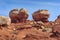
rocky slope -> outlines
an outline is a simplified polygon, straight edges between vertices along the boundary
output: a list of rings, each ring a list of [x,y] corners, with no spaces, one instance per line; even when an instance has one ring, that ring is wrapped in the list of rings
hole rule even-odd
[[[7,26],[7,25],[4,25],[2,24],[2,25],[0,25],[0,40],[60,40],[60,16],[57,17],[57,19],[55,21],[52,22],[52,21],[50,21],[48,19],[50,14],[49,14],[48,10],[39,10],[35,12],[32,15],[33,16],[33,20],[27,20],[28,16],[27,16],[28,14],[27,15],[26,14],[24,14],[24,11],[22,11],[24,16],[22,16],[19,18],[17,16],[11,16],[14,15],[15,12],[10,15],[11,17],[10,18],[12,19],[11,21],[11,24]],[[18,13],[18,14],[21,14],[19,16],[22,15],[22,13]],[[3,23],[0,19],[1,23]],[[15,18],[17,19],[14,21]],[[12,19],[12,18],[14,18],[14,19]],[[11,17],[13,17],[11,18]],[[12,21],[12,20],[14,20]],[[25,12],[26,13],[26,12]],[[25,15],[26,15],[26,16]],[[23,19],[22,18],[23,18]],[[7,19],[6,19],[7,20]],[[22,19],[22,20],[21,19]],[[6,21],[5,21],[6,22]],[[8,22],[8,21],[7,21]],[[13,22],[14,21],[14,22]]]

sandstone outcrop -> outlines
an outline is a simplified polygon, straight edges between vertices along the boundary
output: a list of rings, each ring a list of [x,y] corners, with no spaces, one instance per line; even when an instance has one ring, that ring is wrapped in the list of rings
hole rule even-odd
[[[18,19],[17,15],[18,17],[18,11],[20,10],[16,9],[14,9],[9,12],[9,16],[11,19],[11,21],[12,23],[19,22]]]
[[[4,16],[0,16],[0,40],[60,40],[60,16],[57,17],[57,19],[55,21],[50,21],[48,19],[50,14],[49,13],[48,10],[39,10],[33,13],[32,16],[34,20],[27,20],[28,17],[28,12],[27,9],[23,8],[20,9],[19,11],[18,9],[14,9],[10,11],[9,16],[10,16],[10,18]],[[7,27],[7,24],[9,27]],[[4,26],[6,26],[5,28]],[[5,25],[3,26],[3,25]],[[11,18],[11,19],[10,18]]]
[[[53,24],[52,31],[52,35],[50,35],[50,37],[55,38],[58,40],[60,40],[60,24],[55,24],[54,26]]]
[[[35,21],[36,21],[35,27],[36,27],[40,30],[41,29],[45,31],[50,32],[52,31],[52,24],[53,23],[49,22],[48,17],[49,19],[50,14],[48,10],[39,10],[35,12],[32,14],[32,16],[34,20]]]
[[[48,22],[49,15],[50,15],[48,10],[39,10],[35,12],[32,14],[33,19],[36,21]]]
[[[60,24],[60,14],[55,21],[55,24]]]
[[[25,22],[26,21],[28,17],[28,13],[27,9],[23,8],[22,7],[19,11],[18,16],[19,21],[21,22]]]
[[[0,26],[9,26],[11,23],[11,19],[5,16],[0,16]]]

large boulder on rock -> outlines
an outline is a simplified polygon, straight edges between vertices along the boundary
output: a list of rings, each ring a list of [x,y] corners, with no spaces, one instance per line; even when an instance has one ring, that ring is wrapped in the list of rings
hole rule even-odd
[[[0,16],[0,26],[4,26],[2,25],[9,26],[11,23],[11,19],[5,16]]]
[[[48,21],[49,15],[50,15],[48,10],[39,10],[35,12],[32,14],[32,16],[35,21],[39,21],[46,22]]]
[[[10,11],[9,14],[10,19],[11,17],[11,22],[13,23],[18,22],[18,16],[17,18],[18,10],[19,9],[14,9]]]
[[[21,22],[25,22],[26,21],[28,17],[28,13],[27,9],[23,8],[22,7],[19,11],[18,18],[20,21]]]

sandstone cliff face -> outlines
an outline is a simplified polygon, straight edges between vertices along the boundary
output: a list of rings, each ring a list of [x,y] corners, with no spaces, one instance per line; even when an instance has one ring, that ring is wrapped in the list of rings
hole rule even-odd
[[[27,20],[28,16],[27,10],[23,8],[19,10],[11,11],[13,12],[9,14],[12,22],[10,23],[12,24],[8,25],[9,27],[4,26],[0,25],[0,40],[60,40],[60,26],[59,19],[60,21],[60,16],[57,17],[56,21],[52,22],[51,21],[50,23],[48,19],[50,14],[49,14],[48,10],[39,10],[33,13],[33,15],[32,15],[34,20]],[[0,17],[0,22],[3,22],[1,24],[4,22],[7,22],[5,21],[4,20],[2,21],[3,17],[2,20]],[[9,24],[9,20],[7,21]],[[6,17],[5,19],[7,20]],[[15,19],[16,19],[16,20],[15,21]]]

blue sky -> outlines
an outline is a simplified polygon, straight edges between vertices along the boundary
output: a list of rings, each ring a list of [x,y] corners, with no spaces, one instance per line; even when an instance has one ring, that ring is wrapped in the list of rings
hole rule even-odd
[[[23,8],[27,8],[29,14],[29,18],[27,18],[31,20],[32,18],[32,13],[40,9],[45,9],[49,10],[50,14],[50,18],[49,19],[50,21],[54,21],[57,17],[59,14],[60,16],[60,1],[58,0],[0,0],[0,16],[9,16],[9,12],[11,9],[18,8],[18,9]]]

